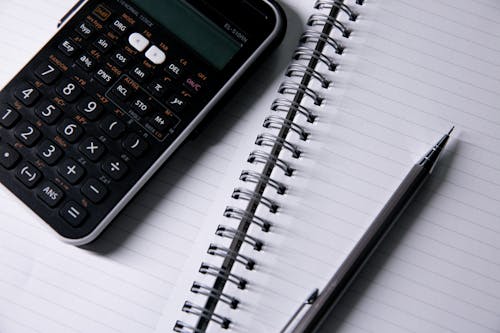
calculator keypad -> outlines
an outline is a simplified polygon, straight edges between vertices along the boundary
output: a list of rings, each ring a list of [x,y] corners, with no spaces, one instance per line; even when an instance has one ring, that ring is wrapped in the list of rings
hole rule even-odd
[[[149,29],[117,2],[87,6],[87,11],[76,15],[53,39],[0,94],[0,180],[60,234],[69,239],[80,239],[90,234],[136,184],[210,99],[210,95],[206,93],[209,74],[216,72],[184,45],[180,44],[165,31],[151,33]]]

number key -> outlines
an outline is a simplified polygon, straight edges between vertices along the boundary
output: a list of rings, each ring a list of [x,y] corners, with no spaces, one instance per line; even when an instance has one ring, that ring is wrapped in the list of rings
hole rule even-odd
[[[49,63],[45,63],[39,67],[35,70],[35,74],[45,83],[49,85],[55,82],[59,77],[61,73],[55,66]]]
[[[82,90],[77,84],[70,80],[64,80],[57,88],[56,90],[58,94],[62,96],[65,101],[70,102],[70,103],[75,101],[79,96],[81,94]]]
[[[41,135],[41,133],[33,124],[26,122],[24,122],[20,124],[16,130],[15,135],[25,146],[30,147],[31,147],[37,142]]]
[[[63,155],[63,151],[56,145],[50,141],[47,140],[42,143],[38,149],[37,153],[42,159],[44,161],[49,165],[53,165],[56,164]]]
[[[19,113],[16,111],[11,107],[7,105],[2,105],[0,108],[0,125],[6,128],[10,128],[16,124],[20,117]]]
[[[75,143],[82,136],[84,132],[83,128],[74,121],[70,119],[65,119],[62,123],[58,128],[57,130],[67,141],[71,143]]]
[[[38,90],[31,85],[27,83],[21,83],[15,92],[15,96],[26,106],[30,106],[34,105],[40,96],[40,94]]]
[[[40,105],[40,106],[36,108],[35,113],[39,118],[47,124],[50,125],[54,124],[60,116],[62,112],[61,111],[54,103],[50,102],[45,102]]]
[[[85,97],[78,105],[77,108],[80,113],[84,115],[90,120],[96,120],[101,114],[103,110],[103,109],[102,105],[93,99],[89,97]]]

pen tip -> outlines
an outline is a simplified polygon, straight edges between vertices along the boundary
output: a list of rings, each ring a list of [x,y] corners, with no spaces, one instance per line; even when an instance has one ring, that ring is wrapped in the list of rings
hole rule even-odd
[[[454,130],[455,128],[455,126],[453,126],[450,130],[447,135],[450,136]]]

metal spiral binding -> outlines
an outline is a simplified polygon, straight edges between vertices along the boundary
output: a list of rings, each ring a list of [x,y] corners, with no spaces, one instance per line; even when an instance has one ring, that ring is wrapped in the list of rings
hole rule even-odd
[[[294,53],[294,59],[298,60],[300,59],[304,59],[310,61],[311,59],[315,59],[318,60],[322,62],[327,66],[330,71],[335,71],[338,65],[335,61],[322,53],[318,51],[305,46],[301,46],[296,49]],[[320,105],[321,105],[321,102],[315,104]]]
[[[186,301],[183,306],[182,311],[191,314],[201,317],[205,318],[220,325],[221,327],[225,329],[229,328],[231,321],[229,318],[211,312],[207,310],[203,307],[197,305],[189,301]]]
[[[301,93],[306,95],[313,99],[315,105],[321,105],[323,101],[323,99],[317,92],[306,86],[301,83],[294,82],[290,82],[286,81],[288,82],[283,82],[278,89],[279,93],[283,94],[287,94],[296,95],[297,93]],[[308,50],[310,49],[305,49]]]
[[[264,164],[269,163],[280,168],[284,171],[286,176],[292,176],[294,171],[294,169],[290,167],[290,165],[286,162],[274,156],[273,156],[269,153],[261,151],[253,151],[249,156],[247,160],[250,163],[262,163]]]
[[[323,88],[329,88],[332,82],[330,80],[326,79],[324,75],[305,65],[301,64],[291,64],[288,68],[285,74],[289,77],[302,77],[307,74],[308,74],[312,77],[313,77],[320,82]]]
[[[219,225],[216,232],[216,235],[223,237],[225,237],[231,239],[239,239],[250,245],[257,251],[261,251],[263,246],[263,242],[254,237],[242,232],[230,227]]]
[[[286,118],[274,116],[268,116],[263,123],[263,127],[268,128],[280,129],[285,128],[294,132],[297,133],[302,141],[306,141],[309,137],[309,133],[304,129],[300,126]]]
[[[239,300],[234,297],[228,295],[212,287],[207,286],[197,282],[194,282],[191,288],[191,292],[198,294],[215,297],[219,300],[227,304],[233,309],[237,309],[237,308],[239,304]]]
[[[265,206],[269,208],[269,210],[272,214],[277,212],[279,207],[277,203],[270,199],[261,195],[256,194],[255,192],[249,189],[243,188],[237,188],[233,191],[232,198],[239,200],[240,199],[249,201],[253,199],[258,201]]]
[[[313,30],[306,30],[301,37],[300,42],[305,43],[312,43],[310,42],[316,43],[320,41],[334,48],[335,52],[340,55],[343,54],[344,49],[345,49],[343,45],[338,41],[329,35],[319,31]]]
[[[287,189],[286,185],[267,176],[263,175],[260,173],[254,171],[244,170],[243,170],[240,176],[240,180],[257,184],[262,181],[268,183],[271,187],[275,188],[278,194],[283,195],[285,194]]]
[[[291,143],[284,139],[278,137],[278,136],[268,133],[263,133],[258,136],[256,140],[255,144],[261,146],[267,146],[272,147],[276,144],[292,153],[293,158],[299,158],[302,152],[301,152],[297,146]]]
[[[208,249],[207,252],[208,254],[223,257],[223,258],[230,257],[236,261],[244,265],[247,270],[253,270],[253,269],[255,265],[256,264],[254,260],[250,258],[232,250],[225,247],[219,246],[216,244],[211,244]]]
[[[247,209],[231,206],[227,206],[222,216],[239,223],[238,227],[219,225],[215,233],[219,236],[231,240],[231,245],[227,247],[211,243],[206,253],[225,259],[220,266],[203,262],[199,269],[199,273],[212,276],[216,279],[212,287],[194,281],[190,292],[208,297],[204,308],[186,300],[182,310],[197,317],[199,321],[195,327],[180,321],[175,324],[174,331],[180,333],[205,333],[209,323],[214,322],[226,329],[230,327],[232,320],[215,312],[217,303],[221,302],[233,309],[239,308],[239,299],[224,292],[226,283],[232,283],[239,289],[245,289],[248,283],[247,279],[231,272],[234,265],[240,264],[251,272],[257,263],[251,256],[240,254],[241,245],[247,244],[257,251],[265,252],[265,244],[259,238],[249,234],[251,224],[259,227],[262,232],[269,233],[273,227],[273,223],[255,214],[257,206],[266,206],[271,213],[276,213],[280,207],[279,203],[264,195],[265,188],[272,188],[280,195],[284,195],[289,189],[288,185],[271,177],[273,170],[281,169],[286,176],[293,176],[295,168],[279,154],[283,151],[289,151],[294,159],[301,158],[302,150],[286,138],[289,133],[296,133],[302,141],[307,141],[310,134],[305,126],[297,124],[295,119],[298,114],[304,116],[308,123],[314,123],[319,115],[301,103],[306,98],[310,98],[316,106],[321,106],[324,100],[320,92],[308,86],[312,80],[318,81],[323,89],[331,88],[332,82],[327,76],[316,69],[317,64],[323,63],[332,72],[338,68],[337,60],[327,55],[326,48],[331,47],[337,55],[342,55],[345,48],[340,38],[349,38],[351,31],[348,26],[339,21],[337,17],[342,12],[346,14],[350,21],[356,21],[359,14],[341,0],[316,0],[314,7],[319,10],[330,10],[330,15],[320,14],[312,14],[306,23],[311,27],[324,26],[321,30],[307,29],[300,38],[301,46],[297,47],[292,58],[296,60],[309,61],[308,65],[297,62],[290,64],[285,73],[288,78],[302,78],[301,82],[285,81],[279,87],[278,92],[284,96],[276,99],[271,106],[271,110],[287,116],[270,115],[264,119],[263,127],[267,129],[277,129],[280,133],[263,133],[256,138],[255,145],[262,147],[271,147],[272,151],[254,150],[247,159],[248,163],[264,165],[262,172],[243,170],[239,180],[257,185],[253,190],[241,187],[234,189],[232,199],[247,201]],[[333,37],[331,33],[338,30],[343,37]],[[356,0],[356,4],[362,5],[364,0]]]
[[[334,7],[336,7],[343,11],[348,15],[350,20],[355,22],[358,16],[355,12],[351,10],[351,8],[340,1],[336,0],[318,0],[315,5],[314,7],[317,9],[331,9]]]
[[[351,30],[347,28],[344,24],[340,22],[336,19],[324,14],[313,14],[309,19],[307,23],[310,26],[320,25],[324,26],[325,24],[329,24],[333,26],[339,30],[345,38],[349,38],[351,33]]]
[[[307,120],[309,123],[313,123],[316,119],[316,115],[313,114],[313,112],[296,102],[283,98],[278,98],[272,103],[271,108],[273,111],[277,111],[288,112],[291,110],[293,110],[305,116]]]
[[[239,208],[233,207],[226,207],[224,214],[225,217],[235,219],[240,221],[244,219],[260,227],[263,232],[269,232],[272,226],[270,222],[265,220],[246,211]],[[283,189],[283,192],[287,189]],[[267,176],[262,176],[265,177]]]
[[[245,289],[248,283],[245,279],[234,274],[229,272],[223,268],[219,267],[206,263],[202,263],[199,270],[200,273],[217,277],[221,277],[234,284],[240,289],[243,290]]]

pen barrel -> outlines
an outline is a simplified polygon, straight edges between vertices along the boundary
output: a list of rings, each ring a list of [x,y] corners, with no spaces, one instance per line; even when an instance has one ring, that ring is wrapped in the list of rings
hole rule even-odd
[[[369,227],[320,294],[317,300],[311,306],[305,314],[303,318],[292,331],[292,333],[311,333],[316,331],[332,309],[340,299],[351,283],[380,243],[386,235],[423,184],[429,175],[429,171],[424,167],[420,165],[415,165],[411,170]]]

